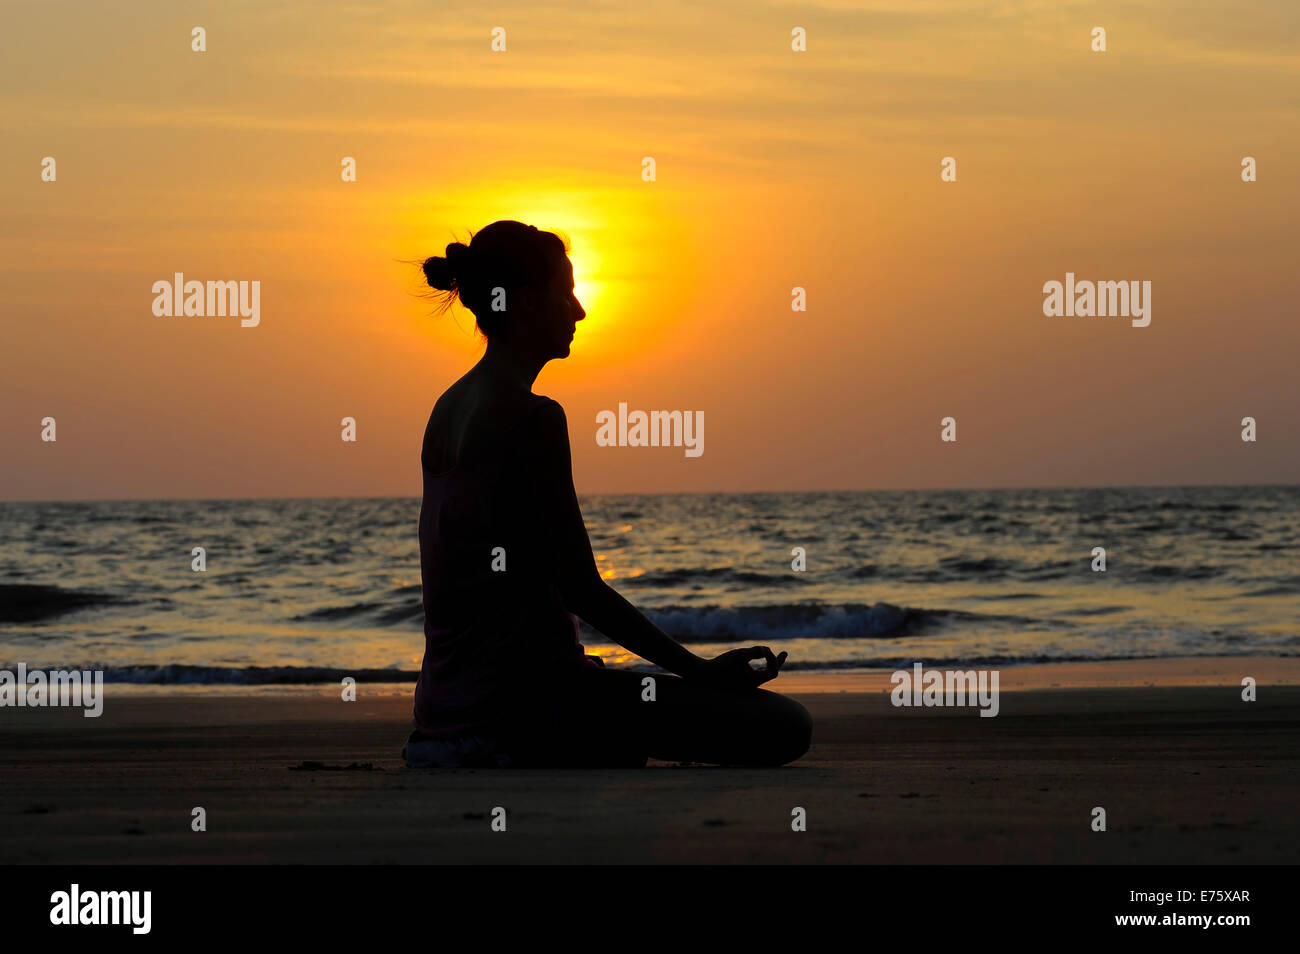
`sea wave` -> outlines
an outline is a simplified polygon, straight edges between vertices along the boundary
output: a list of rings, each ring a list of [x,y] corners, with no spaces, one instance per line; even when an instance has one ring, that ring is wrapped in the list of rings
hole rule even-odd
[[[703,606],[697,607],[670,606],[647,610],[646,615],[667,633],[682,642],[726,642],[760,640],[768,642],[806,638],[829,639],[877,639],[933,633],[955,622],[1032,622],[1025,617],[972,613],[963,611],[914,608],[880,602],[873,604],[834,604],[803,603],[740,607]]]
[[[651,586],[668,588],[703,583],[722,583],[749,586],[786,586],[801,583],[803,579],[792,573],[766,573],[727,567],[687,567],[648,571],[624,580],[616,580],[615,583],[627,583],[642,587]]]
[[[63,588],[56,585],[38,584],[0,584],[0,622],[37,622],[70,613],[91,608],[132,602],[109,594],[94,591]]]

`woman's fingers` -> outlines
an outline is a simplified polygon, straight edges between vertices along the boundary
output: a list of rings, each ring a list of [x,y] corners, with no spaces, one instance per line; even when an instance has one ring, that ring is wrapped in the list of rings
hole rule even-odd
[[[763,646],[761,647],[754,647],[762,650],[764,661],[763,668],[754,670],[755,680],[754,685],[757,686],[771,680],[775,675],[777,670],[774,669],[775,659],[769,647]]]
[[[739,659],[743,659],[744,663],[742,674],[748,677],[762,677],[769,663],[764,661],[762,669],[753,665],[754,661],[770,660],[772,656],[767,646],[755,646],[735,651]]]
[[[776,677],[788,657],[788,653],[784,651],[778,655],[774,654],[769,646],[759,646],[734,649],[722,654],[713,661],[717,667],[715,671],[720,685],[756,687]],[[759,660],[763,661],[763,668],[756,668],[750,664]]]
[[[788,653],[783,651],[779,656],[774,656],[768,647],[763,647],[765,651],[767,663],[765,670],[758,673],[761,677],[758,683],[760,685],[777,677],[783,664],[788,657]]]

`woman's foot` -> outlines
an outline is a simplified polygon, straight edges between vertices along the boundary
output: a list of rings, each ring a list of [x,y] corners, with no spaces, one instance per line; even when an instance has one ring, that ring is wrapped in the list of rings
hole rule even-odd
[[[411,732],[401,752],[408,768],[508,767],[511,762],[510,757],[504,753],[498,752],[492,743],[477,737],[469,737],[452,740],[442,740],[430,738],[416,730]]]

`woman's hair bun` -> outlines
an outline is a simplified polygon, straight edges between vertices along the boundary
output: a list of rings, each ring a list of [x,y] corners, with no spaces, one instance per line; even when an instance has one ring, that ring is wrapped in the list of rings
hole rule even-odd
[[[495,307],[498,290],[514,295],[522,287],[549,291],[556,280],[557,270],[569,248],[568,241],[556,233],[542,230],[514,220],[499,220],[472,234],[469,242],[454,241],[445,247],[445,257],[429,257],[420,263],[425,281],[437,294],[427,294],[444,313],[456,300],[474,315],[480,331],[489,338],[504,329],[507,318],[505,311]]]
[[[453,242],[446,247],[446,257],[431,257],[425,260],[422,267],[427,283],[434,289],[450,291],[458,288],[461,278],[465,275],[467,257],[470,251],[468,246],[459,242]]]

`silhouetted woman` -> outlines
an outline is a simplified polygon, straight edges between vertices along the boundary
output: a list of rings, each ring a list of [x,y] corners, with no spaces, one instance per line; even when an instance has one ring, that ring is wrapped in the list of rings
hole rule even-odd
[[[469,308],[488,342],[483,358],[437,400],[428,423],[422,448],[423,500],[419,523],[426,646],[414,704],[415,729],[403,751],[410,765],[643,766],[648,759],[776,766],[798,759],[810,745],[811,721],[803,705],[757,686],[775,677],[785,659],[763,646],[733,650],[712,659],[699,658],[667,635],[600,579],[573,485],[567,420],[560,404],[530,390],[546,362],[568,356],[576,326],[587,314],[575,296],[572,265],[561,237],[514,221],[498,221],[422,264],[429,285]],[[577,617],[631,651],[675,675],[653,674],[654,687],[645,685],[646,673],[605,669],[578,641]]]

